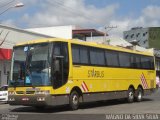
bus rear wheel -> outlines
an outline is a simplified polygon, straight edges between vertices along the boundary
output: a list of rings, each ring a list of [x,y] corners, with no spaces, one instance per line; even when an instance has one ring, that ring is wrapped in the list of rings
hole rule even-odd
[[[141,102],[143,98],[143,92],[142,88],[138,87],[137,91],[136,100],[137,102]]]
[[[131,103],[134,101],[134,89],[132,87],[128,89],[127,96],[128,96],[127,99],[128,102]]]
[[[72,91],[70,95],[69,102],[69,104],[72,110],[77,110],[79,106],[79,97],[80,97],[77,91]]]

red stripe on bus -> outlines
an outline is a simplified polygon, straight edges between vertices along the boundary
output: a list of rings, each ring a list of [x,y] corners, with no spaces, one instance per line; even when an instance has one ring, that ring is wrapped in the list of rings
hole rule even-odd
[[[87,90],[88,92],[89,90],[85,82],[83,81],[84,84]]]
[[[83,85],[81,85],[83,89],[83,91],[86,91]]]
[[[148,87],[147,81],[143,73],[142,74],[145,81],[146,87],[147,89]]]
[[[142,76],[141,74],[140,78],[143,88],[145,88],[146,87],[144,83],[144,81],[142,77]]]

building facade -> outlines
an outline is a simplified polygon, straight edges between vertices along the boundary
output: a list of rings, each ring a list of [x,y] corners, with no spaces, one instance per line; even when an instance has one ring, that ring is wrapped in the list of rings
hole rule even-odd
[[[160,27],[149,27],[147,28],[138,27],[134,28],[130,29],[132,30],[124,31],[123,34],[123,38],[129,42],[133,42],[131,41],[136,40],[138,45],[139,45],[146,48],[151,48],[160,49]]]

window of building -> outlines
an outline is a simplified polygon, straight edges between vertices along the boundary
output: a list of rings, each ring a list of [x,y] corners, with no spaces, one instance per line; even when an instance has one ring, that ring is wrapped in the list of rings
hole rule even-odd
[[[134,34],[132,34],[131,37],[132,39],[134,36]]]
[[[144,36],[147,34],[143,33],[143,37]]]
[[[126,40],[128,37],[128,35],[126,35],[125,38]]]
[[[144,45],[147,41],[147,39],[143,41]]]
[[[139,37],[140,33],[138,33],[137,32],[136,37]]]

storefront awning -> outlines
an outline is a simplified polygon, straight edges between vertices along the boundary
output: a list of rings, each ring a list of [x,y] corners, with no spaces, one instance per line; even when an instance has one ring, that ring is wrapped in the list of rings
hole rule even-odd
[[[12,51],[13,50],[9,49],[0,48],[0,60],[10,60],[11,58]]]

